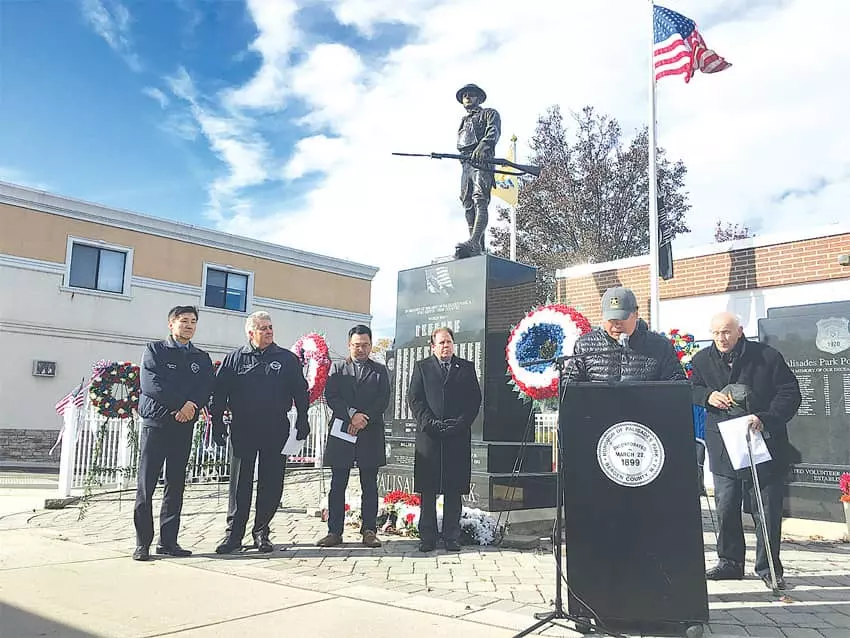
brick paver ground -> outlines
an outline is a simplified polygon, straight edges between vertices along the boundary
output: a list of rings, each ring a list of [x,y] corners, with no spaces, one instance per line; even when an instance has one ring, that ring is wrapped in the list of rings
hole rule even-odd
[[[385,535],[383,548],[374,550],[361,546],[355,529],[347,530],[346,544],[333,549],[317,549],[313,543],[327,532],[326,524],[313,514],[323,485],[317,471],[300,471],[287,474],[283,507],[274,518],[272,537],[278,551],[264,555],[251,552],[221,557],[212,550],[223,535],[227,500],[227,486],[194,485],[187,487],[180,542],[196,554],[182,563],[197,568],[413,609],[428,609],[434,613],[471,618],[486,624],[519,629],[531,623],[534,613],[548,610],[553,595],[554,563],[548,550],[518,550],[495,547],[465,548],[459,555],[438,551],[428,555],[419,554],[416,540]],[[734,636],[850,638],[850,545],[806,539],[785,539],[782,549],[791,602],[779,602],[754,575],[742,581],[709,583],[710,619],[708,634]],[[132,521],[133,493],[99,495],[88,503],[84,519],[80,522],[78,507],[0,518],[0,529],[27,527],[51,529],[69,541],[131,553],[135,542]],[[710,525],[706,525],[706,564],[713,564],[714,536]],[[578,635],[565,630],[549,629],[543,635]],[[754,536],[748,534],[749,556],[753,555]]]

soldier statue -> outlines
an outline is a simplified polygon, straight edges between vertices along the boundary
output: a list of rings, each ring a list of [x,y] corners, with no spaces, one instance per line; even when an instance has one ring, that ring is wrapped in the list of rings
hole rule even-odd
[[[492,188],[494,184],[494,164],[495,148],[500,136],[501,121],[499,113],[493,108],[482,108],[481,104],[486,100],[486,92],[475,84],[468,84],[457,90],[456,99],[466,110],[466,115],[462,118],[458,132],[457,148],[460,154],[469,157],[462,160],[462,174],[460,198],[465,210],[465,215],[470,235],[469,239],[458,244],[456,248],[456,258],[463,258],[479,255],[485,252],[485,235],[488,222],[488,209]]]

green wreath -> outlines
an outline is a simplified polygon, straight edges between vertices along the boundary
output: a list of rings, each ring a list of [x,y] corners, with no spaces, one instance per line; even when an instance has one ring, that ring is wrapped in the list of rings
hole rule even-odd
[[[99,369],[92,378],[89,393],[92,405],[96,407],[99,413],[108,419],[116,418],[121,419],[133,418],[133,413],[138,407],[140,392],[139,367],[131,362],[111,362],[107,365]],[[116,396],[115,390],[122,387],[126,390]]]

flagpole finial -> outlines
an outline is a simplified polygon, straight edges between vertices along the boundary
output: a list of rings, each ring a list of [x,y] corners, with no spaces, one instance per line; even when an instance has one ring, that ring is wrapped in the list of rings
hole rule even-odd
[[[510,141],[513,143],[515,143],[518,139],[516,135],[515,134],[511,136]]]

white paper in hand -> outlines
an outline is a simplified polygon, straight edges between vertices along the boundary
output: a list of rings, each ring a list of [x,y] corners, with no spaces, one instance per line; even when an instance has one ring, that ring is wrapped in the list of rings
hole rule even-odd
[[[349,434],[343,427],[344,423],[341,419],[335,418],[332,424],[330,434],[333,436],[352,443],[356,443],[358,436]]]
[[[294,426],[290,426],[289,436],[282,450],[281,454],[287,456],[296,455],[302,448],[305,442],[297,440],[297,431]]]
[[[747,446],[746,436],[750,420],[750,415],[724,421],[718,423],[721,435],[732,465],[733,469],[738,470],[750,467],[750,461]],[[753,464],[757,465],[772,459],[761,432],[751,431],[751,441],[753,457]]]

